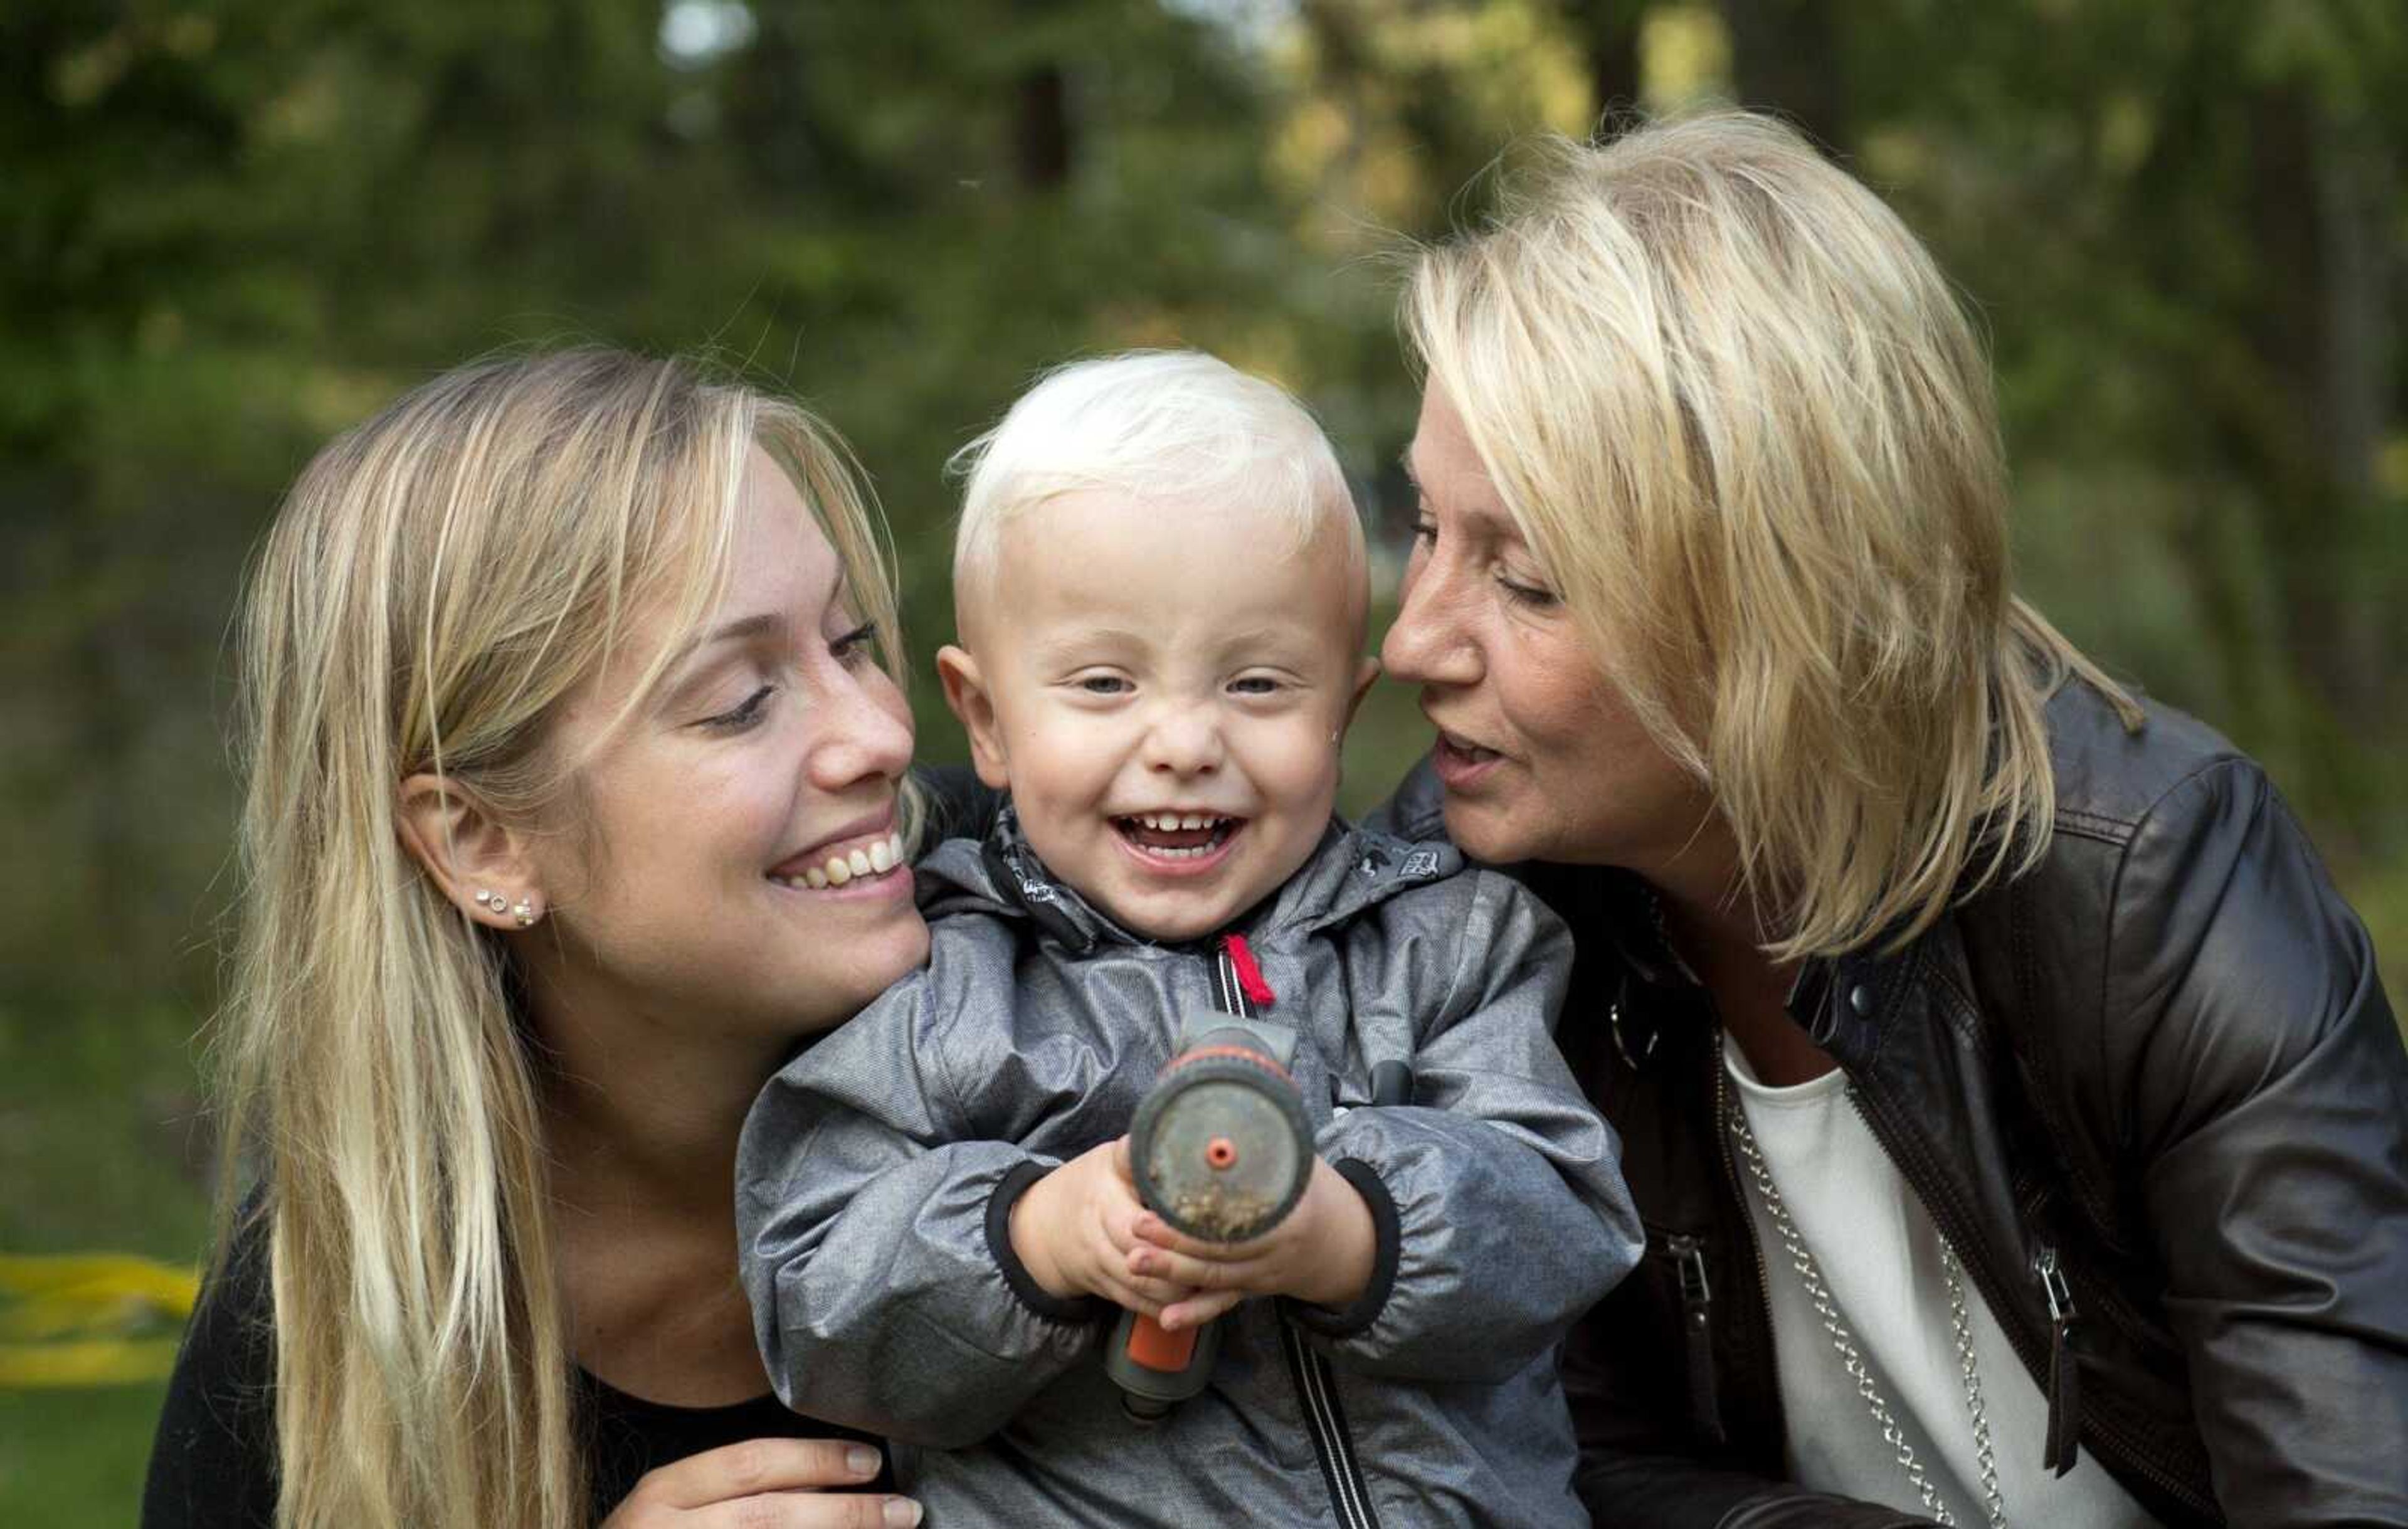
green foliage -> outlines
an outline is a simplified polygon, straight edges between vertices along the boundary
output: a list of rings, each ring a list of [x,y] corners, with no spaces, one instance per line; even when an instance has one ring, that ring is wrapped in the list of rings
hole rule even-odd
[[[668,51],[658,0],[498,0],[473,8],[232,0],[192,6],[38,0],[12,7],[0,61],[0,959],[20,994],[210,997],[213,919],[228,900],[222,633],[245,552],[307,454],[416,378],[493,346],[573,337],[705,350],[810,397],[856,442],[894,516],[917,649],[946,637],[947,456],[1047,363],[1130,343],[1197,342],[1282,376],[1331,421],[1385,534],[1401,519],[1390,460],[1410,428],[1412,386],[1395,358],[1381,256],[1481,207],[1480,168],[1512,133],[1589,123],[1599,101],[1723,94],[1795,110],[1926,230],[1990,323],[2022,497],[2029,587],[2106,660],[2218,722],[2268,760],[2346,874],[2378,874],[2408,851],[2400,802],[2408,464],[2398,411],[2401,96],[2408,25],[2384,0],[2307,0],[2285,7],[1731,0],[1675,5],[1324,0],[1299,7],[1014,0],[678,7],[730,24],[707,49]],[[1768,65],[1768,39],[1830,64],[1813,87]],[[929,756],[955,756],[958,737],[921,685]]]

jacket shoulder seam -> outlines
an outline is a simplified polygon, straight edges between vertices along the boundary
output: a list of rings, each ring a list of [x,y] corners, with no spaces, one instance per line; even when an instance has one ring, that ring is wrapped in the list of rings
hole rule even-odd
[[[968,1127],[972,1116],[953,1065],[950,1033],[960,1015],[971,1006],[966,1003],[944,1002],[938,978],[939,951],[943,945],[968,945],[966,925],[987,924],[1003,933],[1016,952],[1021,935],[1013,921],[994,913],[966,911],[950,916],[931,928],[931,950],[927,964],[918,974],[928,1021],[924,1034],[919,1024],[912,1027],[915,1052],[924,1051],[933,1059],[932,1076],[941,1091],[940,1100],[955,1128]]]
[[[2117,935],[2124,914],[2124,881],[2132,860],[2133,848],[2171,800],[2216,773],[2263,774],[2245,756],[2229,754],[2203,760],[2167,785],[2136,817],[2122,840],[2110,885],[2103,923],[2099,1003],[2089,1025],[2098,1077],[2110,1078],[2106,1017],[2112,1011],[2117,973]],[[2119,1084],[2116,1091],[2118,1151],[2128,1151],[2133,1145],[2129,1092]]]
[[[2120,843],[2128,838],[2136,827],[2135,820],[2077,808],[2060,807],[2055,815],[2055,826],[2059,830],[2108,843]]]
[[[1432,1018],[1446,1017],[1450,1019],[1457,1013],[1458,996],[1464,988],[1467,967],[1475,959],[1469,932],[1478,921],[1473,916],[1491,896],[1490,882],[1510,884],[1509,880],[1483,867],[1468,864],[1456,874],[1469,884],[1465,916],[1454,923],[1455,945],[1447,989]],[[1416,1025],[1415,1045],[1419,1043],[1427,1027]]]

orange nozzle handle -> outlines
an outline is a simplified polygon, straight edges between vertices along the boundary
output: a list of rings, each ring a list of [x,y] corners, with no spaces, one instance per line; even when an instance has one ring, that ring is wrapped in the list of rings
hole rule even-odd
[[[1126,1349],[1127,1357],[1138,1365],[1166,1374],[1176,1374],[1185,1369],[1193,1357],[1199,1330],[1192,1326],[1175,1333],[1166,1331],[1154,1319],[1140,1315],[1133,1323]]]

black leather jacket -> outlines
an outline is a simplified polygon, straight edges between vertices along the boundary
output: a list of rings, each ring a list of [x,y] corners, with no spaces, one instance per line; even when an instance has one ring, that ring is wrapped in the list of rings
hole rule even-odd
[[[1844,958],[1809,967],[1792,1009],[1846,1072],[1867,1118],[2052,1403],[2051,1439],[1999,1439],[2000,1450],[2087,1449],[2168,1524],[2408,1524],[2408,1063],[2365,935],[2260,770],[2199,722],[2157,707],[2134,736],[2091,689],[2071,684],[2048,707],[2058,792],[2054,838],[2036,869],[1964,904],[1898,955]],[[1584,1444],[1582,1493],[1599,1526],[1879,1525],[1924,1521],[1784,1484],[1784,1435],[1762,1261],[1722,1127],[1727,1103],[1712,1003],[1665,953],[1645,886],[1616,871],[1533,865],[1526,878],[1573,924],[1581,957],[1558,1039],[1624,1143],[1624,1165],[1651,1241],[1643,1262],[1571,1334],[1565,1371]],[[1408,833],[1434,832],[1437,793],[1422,772],[1386,812]]]

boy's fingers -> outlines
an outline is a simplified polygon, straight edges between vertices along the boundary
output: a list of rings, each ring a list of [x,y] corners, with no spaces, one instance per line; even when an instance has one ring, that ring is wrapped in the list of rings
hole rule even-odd
[[[1167,1279],[1145,1277],[1132,1273],[1124,1282],[1128,1290],[1156,1308],[1177,1302],[1197,1293],[1195,1287],[1177,1283]]]
[[[1150,1244],[1146,1244],[1134,1248],[1127,1254],[1126,1266],[1131,1275],[1168,1280],[1182,1279],[1182,1270],[1193,1270],[1197,1262]],[[1193,1279],[1184,1282],[1195,1284]]]
[[[1133,1197],[1126,1205],[1106,1205],[1101,1214],[1101,1223],[1106,1238],[1119,1254],[1125,1255],[1139,1245],[1137,1228],[1147,1214]]]
[[[1154,1246],[1149,1246],[1135,1250],[1129,1257],[1130,1274],[1182,1285],[1198,1291],[1246,1289],[1261,1268],[1256,1261],[1219,1261],[1197,1259]]]
[[[1156,1247],[1190,1257],[1196,1257],[1205,1252],[1210,1246],[1177,1232],[1158,1216],[1148,1210],[1136,1220],[1134,1230],[1136,1236]]]
[[[1130,1279],[1112,1270],[1108,1269],[1100,1272],[1097,1281],[1099,1294],[1106,1300],[1125,1309],[1148,1317],[1158,1317],[1166,1301],[1141,1288],[1142,1282]]]
[[[1154,1247],[1197,1262],[1215,1265],[1252,1261],[1271,1249],[1280,1228],[1249,1241],[1234,1243],[1216,1243],[1190,1237],[1174,1230],[1158,1216],[1149,1211],[1140,1217],[1134,1226],[1135,1236]]]
[[[1178,1331],[1203,1325],[1233,1309],[1244,1297],[1243,1292],[1232,1291],[1200,1292],[1189,1299],[1175,1303],[1166,1307],[1157,1319],[1167,1331]]]
[[[1134,1191],[1135,1187],[1129,1137],[1125,1135],[1110,1145],[1110,1162],[1117,1176]]]

